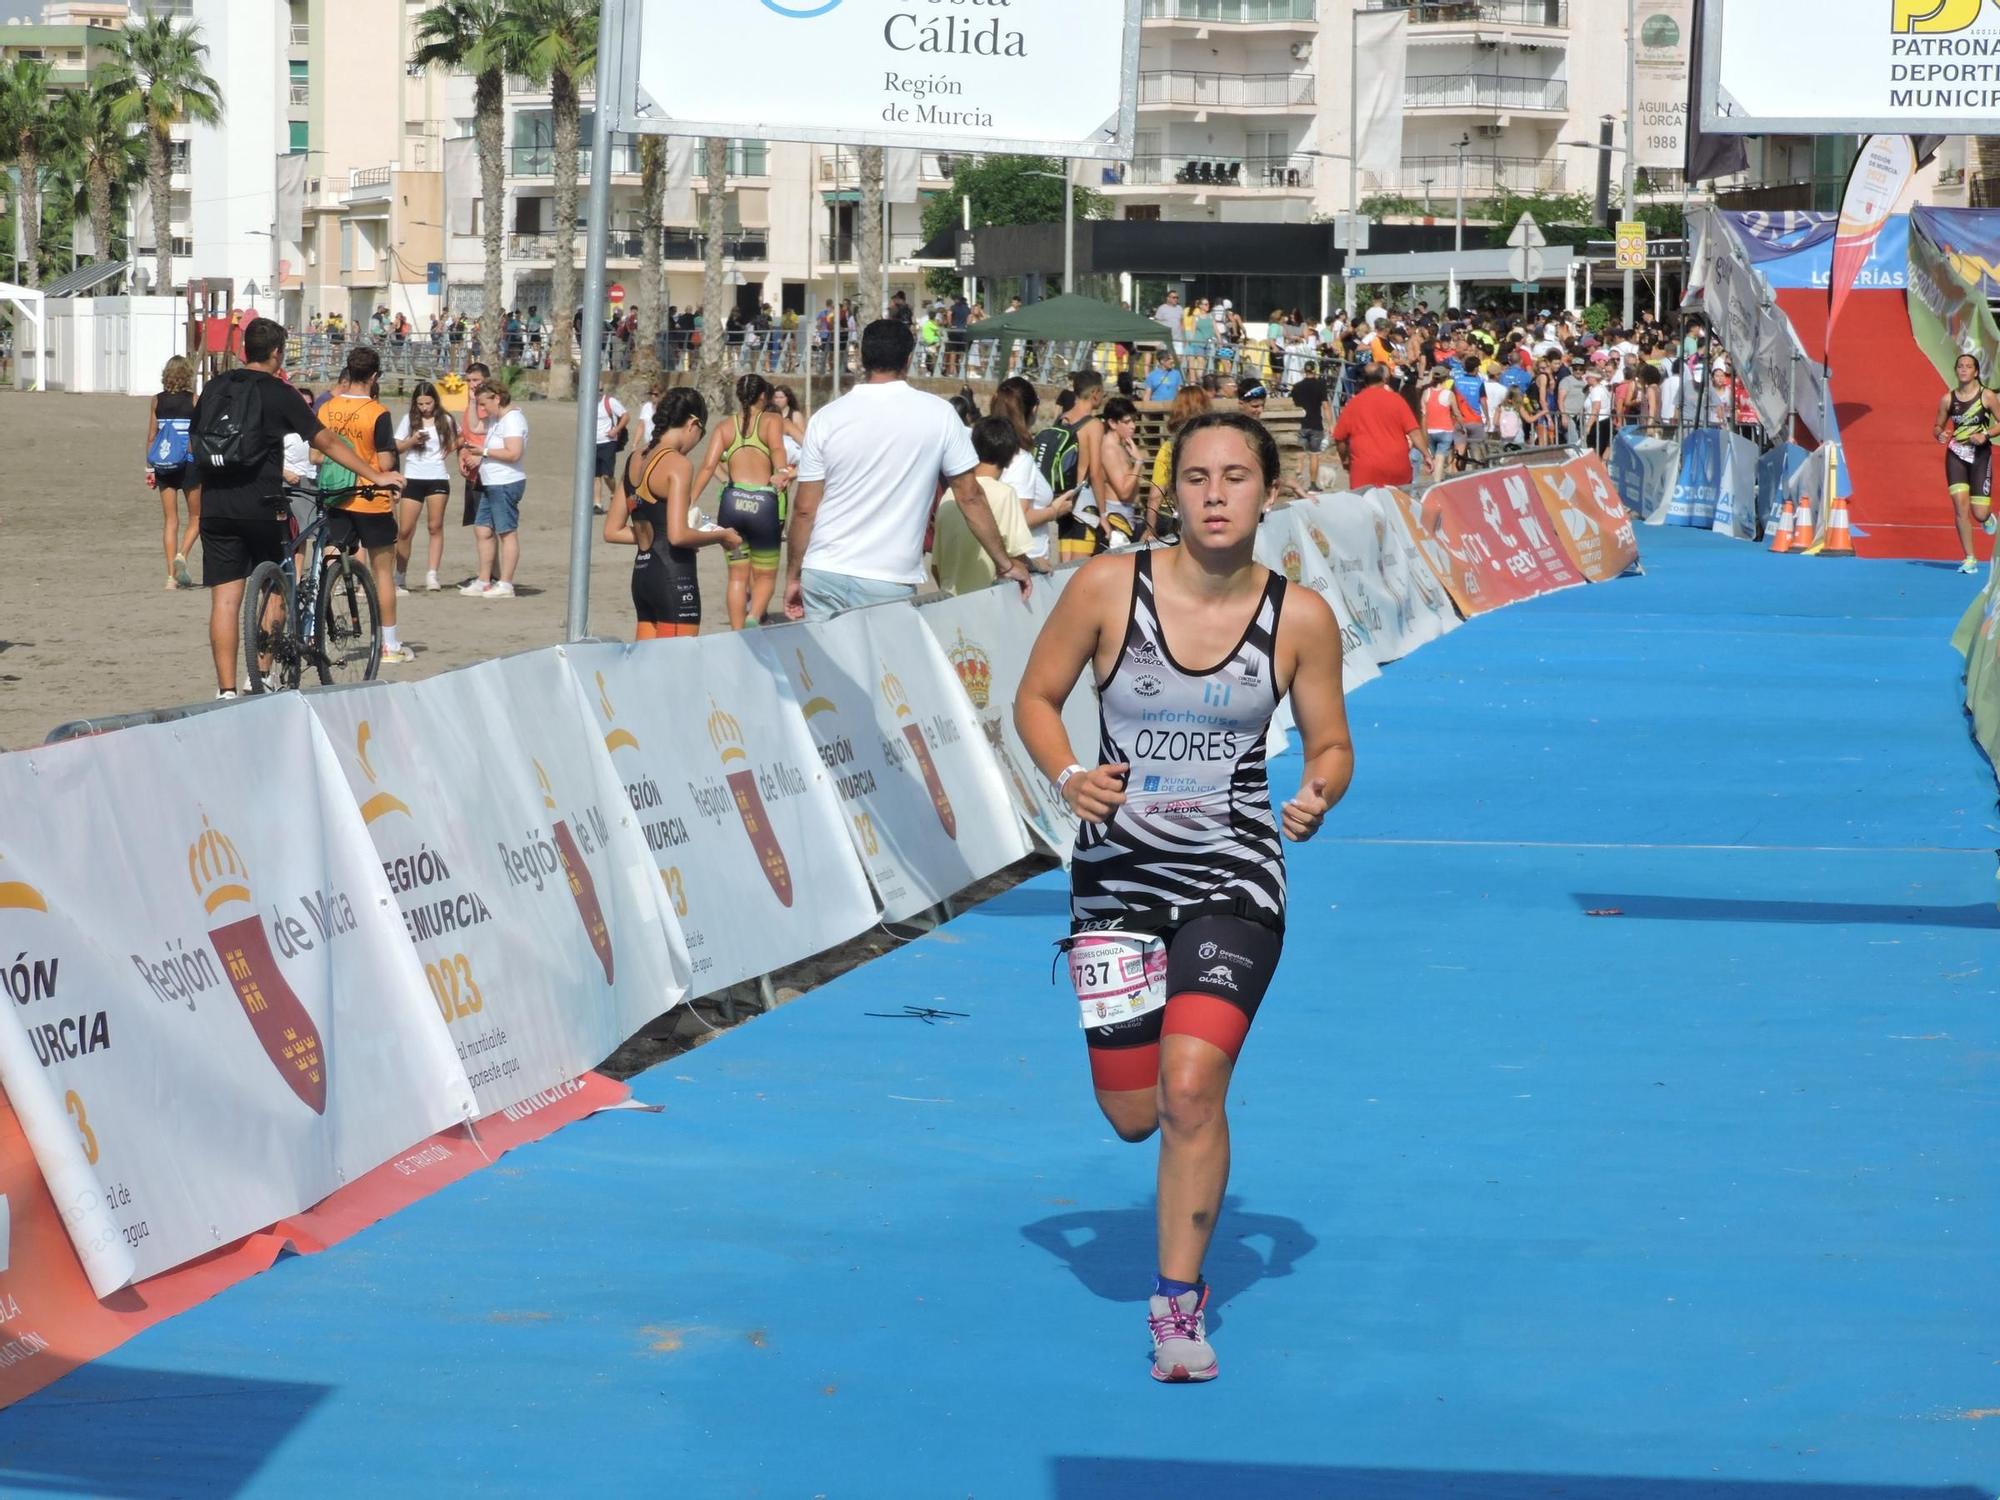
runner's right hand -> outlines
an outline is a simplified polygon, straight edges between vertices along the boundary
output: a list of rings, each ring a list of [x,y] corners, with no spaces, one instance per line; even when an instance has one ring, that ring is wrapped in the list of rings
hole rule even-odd
[[[1126,802],[1125,785],[1130,769],[1129,763],[1112,763],[1087,770],[1072,776],[1062,789],[1064,799],[1082,820],[1097,824],[1107,821],[1114,811]]]

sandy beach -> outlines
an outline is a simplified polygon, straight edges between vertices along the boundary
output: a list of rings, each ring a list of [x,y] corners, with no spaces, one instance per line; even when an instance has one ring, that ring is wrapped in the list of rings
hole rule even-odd
[[[0,490],[0,748],[39,744],[57,724],[211,698],[214,690],[206,636],[208,597],[201,589],[166,592],[160,499],[143,481],[148,402],[141,398],[0,391],[0,458],[9,480]],[[517,599],[490,601],[459,596],[454,589],[476,571],[473,534],[458,524],[459,494],[454,492],[447,517],[442,593],[415,592],[399,601],[402,637],[418,653],[415,663],[383,668],[384,677],[420,677],[490,657],[559,642],[565,631],[575,408],[571,403],[527,402],[530,433]],[[593,540],[590,625],[596,635],[629,640],[634,623],[629,591],[631,549]],[[702,549],[705,628],[726,628],[719,551]],[[420,526],[415,573],[421,580],[424,536]],[[199,550],[189,561],[199,579]]]

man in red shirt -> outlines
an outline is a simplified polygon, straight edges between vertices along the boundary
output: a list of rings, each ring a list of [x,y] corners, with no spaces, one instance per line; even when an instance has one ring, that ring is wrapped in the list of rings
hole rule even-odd
[[[1362,388],[1344,407],[1332,437],[1347,474],[1349,488],[1359,490],[1377,486],[1407,487],[1412,481],[1412,457],[1422,461],[1427,451],[1422,427],[1406,400],[1386,386],[1387,371],[1380,363],[1371,363],[1362,371]]]

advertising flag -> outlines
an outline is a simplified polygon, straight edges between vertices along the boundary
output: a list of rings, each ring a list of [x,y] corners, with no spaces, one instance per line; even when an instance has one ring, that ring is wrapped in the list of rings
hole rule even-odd
[[[1683,171],[1686,153],[1685,128],[1688,115],[1693,14],[1693,0],[1645,0],[1637,9],[1636,55],[1634,59],[1635,97],[1634,164],[1641,169]]]
[[[1828,319],[1829,341],[1846,299],[1884,226],[1890,219],[1915,174],[1915,157],[1910,137],[1903,135],[1874,135],[1863,141],[1844,193],[1833,256]]]
[[[1354,46],[1368,65],[1355,71],[1360,90],[1354,103],[1356,139],[1353,145],[1357,170],[1394,176],[1401,168],[1408,46],[1409,14],[1397,8],[1359,11],[1354,18]]]
[[[1947,385],[1956,385],[1955,364],[1958,356],[1969,353],[1980,359],[1983,374],[1991,381],[2000,354],[2000,325],[1996,323],[1985,289],[1993,262],[1993,238],[1987,224],[1965,225],[1965,214],[1943,215],[1933,208],[1912,207],[1909,219],[1908,311],[1914,338]]]

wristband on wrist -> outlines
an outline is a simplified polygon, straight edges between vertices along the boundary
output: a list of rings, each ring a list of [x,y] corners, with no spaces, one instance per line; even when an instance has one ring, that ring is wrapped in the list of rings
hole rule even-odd
[[[1085,769],[1081,764],[1073,763],[1060,773],[1055,783],[1059,795],[1063,793],[1068,783],[1073,777],[1084,773]]]

